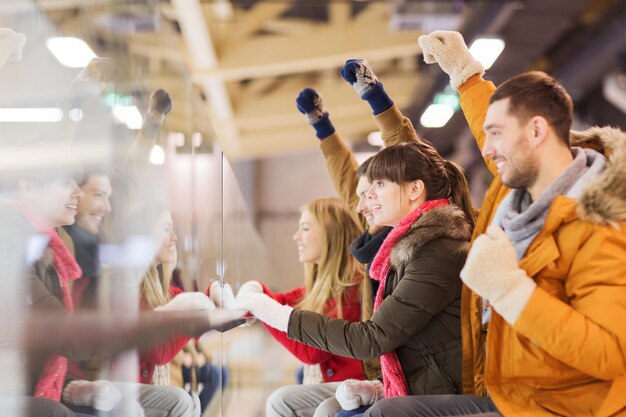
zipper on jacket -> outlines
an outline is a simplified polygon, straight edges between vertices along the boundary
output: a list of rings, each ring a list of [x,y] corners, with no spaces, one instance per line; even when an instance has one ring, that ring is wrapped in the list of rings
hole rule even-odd
[[[454,394],[459,394],[459,391],[454,383],[452,379],[443,369],[437,361],[434,356],[431,356],[432,361],[434,362],[437,367],[446,378],[450,384],[453,388],[454,392]]]

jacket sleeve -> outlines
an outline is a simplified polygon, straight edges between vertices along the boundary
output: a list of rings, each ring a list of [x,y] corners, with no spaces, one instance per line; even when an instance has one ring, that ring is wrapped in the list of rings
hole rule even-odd
[[[42,312],[61,316],[69,319],[70,314],[65,308],[61,301],[53,295],[39,278],[35,267],[31,266],[25,271],[26,284],[30,291],[29,296],[33,309]],[[71,360],[85,360],[100,355],[102,351],[106,352],[105,346],[101,349],[92,347],[88,348],[83,347],[74,343],[68,342],[62,339],[55,347],[54,352]]]
[[[403,115],[396,105],[394,104],[389,109],[378,115],[374,116],[374,119],[380,130],[382,139],[385,147],[388,147],[402,143],[411,142],[419,142],[421,141],[418,136],[411,121]]]
[[[309,365],[322,363],[327,361],[333,357],[333,354],[298,342],[290,339],[287,334],[271,327],[264,323],[262,323],[264,326],[273,337],[291,353],[302,362]]]
[[[298,287],[290,291],[283,293],[274,293],[262,282],[263,292],[270,297],[281,304],[286,305],[293,307],[301,301],[304,296],[305,292],[305,287]]]
[[[262,322],[264,326],[271,335],[299,360],[306,364],[318,364],[329,360],[333,355],[329,353],[289,339],[286,333],[271,327]],[[298,303],[304,294],[304,288],[297,288],[289,292],[276,294],[273,293],[263,284],[264,293],[280,303],[286,305],[293,306]]]
[[[192,337],[180,335],[168,338],[167,341],[158,344],[148,349],[142,350],[140,354],[140,359],[158,365],[163,365],[171,361],[183,348]]]
[[[163,365],[170,362],[187,344],[192,338],[185,335],[176,335],[164,341],[149,348],[141,350],[140,359],[158,365]],[[170,299],[184,292],[180,289],[170,285],[169,288],[169,293]]]
[[[357,224],[366,227],[366,222],[363,216],[355,212],[359,201],[356,191],[358,180],[356,172],[358,168],[358,164],[352,152],[337,132],[321,140],[320,147],[324,157],[327,169],[334,186],[342,202]]]
[[[486,137],[483,127],[489,105],[489,101],[496,88],[492,82],[484,80],[481,75],[475,75],[459,87],[460,103],[462,110],[480,151],[482,151]],[[489,159],[484,159],[489,171],[495,176],[497,176],[497,169],[495,163]]]
[[[579,249],[565,282],[565,290],[569,303],[564,302],[549,294],[541,288],[536,289],[514,326],[514,330],[527,337],[556,359],[592,377],[604,380],[611,380],[623,376],[626,372],[626,327],[623,322],[626,317],[626,250],[626,238],[623,232],[609,227],[595,227],[590,237]]]
[[[387,296],[369,321],[352,323],[344,320],[330,318],[311,312],[295,310],[291,316],[288,329],[289,337],[293,339],[331,352],[337,355],[364,360],[378,357],[403,345],[426,325],[432,317],[440,312],[457,296],[460,285],[459,271],[461,262],[456,254],[443,250],[433,241],[422,248],[419,253],[407,266],[398,284],[391,294]]]
[[[46,287],[42,281],[38,278],[36,270],[33,266],[28,268],[25,274],[26,282],[26,287],[30,291],[29,295],[30,299],[29,301],[35,309],[56,312],[67,312],[61,301],[52,294]]]

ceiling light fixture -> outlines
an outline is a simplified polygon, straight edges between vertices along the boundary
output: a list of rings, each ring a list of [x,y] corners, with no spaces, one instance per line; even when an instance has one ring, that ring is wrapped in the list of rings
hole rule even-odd
[[[143,123],[143,119],[139,111],[136,106],[132,106],[114,105],[112,111],[114,118],[120,123],[125,124],[128,128],[133,130],[137,130],[141,128]]]
[[[63,66],[71,68],[81,68],[86,67],[91,60],[97,56],[93,50],[88,46],[86,42],[79,38],[73,37],[52,37],[46,40],[46,46],[52,54]]]
[[[492,38],[477,38],[471,45],[469,49],[473,57],[479,61],[483,65],[485,69],[489,69],[500,55],[506,45],[503,39],[490,37]]]
[[[60,122],[63,118],[63,113],[61,109],[57,108],[0,108],[0,122],[6,123],[17,122],[15,123],[24,122]]]
[[[454,113],[454,109],[448,105],[444,104],[430,104],[426,109],[420,118],[420,123],[423,127],[430,128],[439,128],[445,126]]]
[[[152,147],[149,157],[150,162],[154,165],[163,165],[165,161],[165,153],[163,149],[160,145],[156,144]]]
[[[377,147],[384,147],[384,143],[382,139],[382,133],[379,131],[373,131],[368,134],[367,138],[367,142],[371,145]]]

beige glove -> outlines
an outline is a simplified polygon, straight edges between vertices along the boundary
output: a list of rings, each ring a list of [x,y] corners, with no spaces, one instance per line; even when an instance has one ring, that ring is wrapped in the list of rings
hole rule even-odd
[[[188,292],[179,294],[176,296],[165,305],[156,307],[154,310],[159,312],[176,311],[185,311],[200,310],[211,311],[216,309],[216,308],[212,301],[204,294],[200,292]]]
[[[111,58],[105,57],[96,57],[91,60],[86,67],[81,70],[74,80],[74,82],[84,81],[85,82],[102,82],[106,83],[113,80],[117,72],[117,66]]]
[[[117,67],[112,59],[105,57],[97,57],[92,59],[86,67],[82,69],[72,82],[72,95],[86,98],[97,97],[105,88],[107,83],[113,80],[117,72]]]
[[[451,86],[456,90],[471,77],[476,74],[483,75],[485,71],[483,65],[471,55],[467,47],[461,34],[455,31],[445,31],[441,30],[432,32],[428,35],[423,35],[418,38],[418,42],[422,50],[425,63],[430,64],[438,63],[442,70],[449,75]]]
[[[232,290],[231,286],[225,282],[223,288],[220,284],[220,281],[215,281],[211,284],[209,292],[211,301],[218,307],[232,309],[234,305],[235,297]]]
[[[342,382],[337,389],[335,396],[343,410],[352,410],[364,405],[371,405],[379,400],[384,398],[384,387],[380,380],[361,380],[349,379]]]
[[[246,310],[259,319],[268,325],[281,331],[286,332],[288,328],[289,318],[294,308],[279,303],[267,295],[262,293],[246,292],[242,294],[240,290],[235,300],[234,305],[236,309]]]
[[[489,301],[493,308],[510,324],[514,324],[531,297],[536,287],[535,282],[526,275],[525,271],[519,268],[515,250],[511,242],[502,229],[492,225],[487,229],[487,233],[480,236],[474,241],[467,258],[465,265],[460,274],[463,281],[470,289],[480,296]]]
[[[121,393],[118,388],[109,381],[102,380],[96,381],[76,380],[69,383],[63,390],[62,398],[64,403],[80,406],[89,406],[102,411],[110,411],[117,405],[121,398]]]
[[[8,28],[0,28],[0,68],[2,68],[7,60],[14,61],[20,61],[22,58],[22,49],[26,41],[26,37],[23,33],[18,33]]]

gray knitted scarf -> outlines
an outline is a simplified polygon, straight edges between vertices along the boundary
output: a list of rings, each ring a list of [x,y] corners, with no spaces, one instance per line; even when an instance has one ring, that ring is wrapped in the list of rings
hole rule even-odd
[[[550,205],[556,196],[563,195],[574,198],[578,197],[585,183],[596,176],[604,169],[606,159],[599,153],[589,149],[571,148],[574,157],[573,161],[557,179],[534,203],[530,194],[526,189],[513,189],[501,203],[494,218],[494,224],[499,224],[512,242],[515,248],[518,260],[522,259],[528,247],[543,227],[548,214]]]

